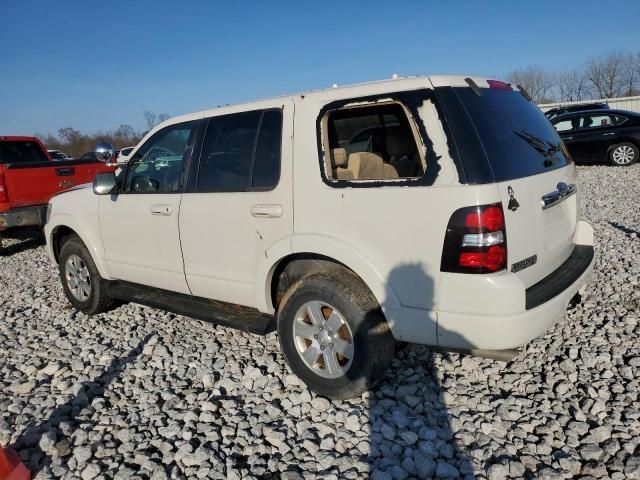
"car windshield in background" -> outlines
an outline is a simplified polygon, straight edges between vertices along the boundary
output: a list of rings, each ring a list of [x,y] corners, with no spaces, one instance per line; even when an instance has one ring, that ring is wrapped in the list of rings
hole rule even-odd
[[[563,152],[560,138],[551,124],[535,104],[524,97],[520,92],[502,89],[481,89],[482,95],[477,95],[470,87],[453,88],[459,100],[463,104],[477,131],[487,156],[494,178],[497,182],[534,175],[567,165],[568,161]]]
[[[38,144],[31,141],[13,141],[1,142],[0,140],[0,164],[15,163],[45,162],[49,160]]]

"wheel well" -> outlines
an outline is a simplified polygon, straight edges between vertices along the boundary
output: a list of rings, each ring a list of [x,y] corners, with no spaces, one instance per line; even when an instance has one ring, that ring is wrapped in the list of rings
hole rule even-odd
[[[59,226],[54,229],[51,237],[52,247],[56,262],[58,262],[61,248],[67,238],[71,236],[78,236],[74,230],[69,227],[65,226]]]
[[[366,286],[366,284],[359,275],[348,267],[335,259],[322,255],[310,253],[296,253],[283,258],[277,265],[272,275],[270,289],[272,305],[276,311],[281,300],[288,289],[299,280],[308,275],[321,272],[336,271],[347,271],[356,275]]]

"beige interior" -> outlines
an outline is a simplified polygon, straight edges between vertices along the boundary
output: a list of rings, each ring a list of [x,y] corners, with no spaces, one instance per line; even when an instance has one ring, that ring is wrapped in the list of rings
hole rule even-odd
[[[331,150],[331,158],[332,170],[333,178],[340,180],[351,180],[355,178],[353,174],[347,167],[348,163],[348,159],[346,149],[342,148],[335,148]]]
[[[381,156],[373,153],[365,152],[358,152],[349,155],[348,162],[348,169],[352,174],[354,179],[359,180],[384,179],[390,179],[399,178],[396,169],[389,164],[385,164]]]

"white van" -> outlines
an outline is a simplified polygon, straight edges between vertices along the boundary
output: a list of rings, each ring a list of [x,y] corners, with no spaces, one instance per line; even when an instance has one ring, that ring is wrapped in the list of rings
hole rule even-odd
[[[480,77],[436,76],[396,79],[281,97],[184,115],[159,124],[137,145],[121,175],[99,174],[93,185],[60,194],[51,200],[46,234],[50,256],[59,264],[63,289],[74,307],[90,315],[111,308],[115,300],[135,302],[257,333],[278,331],[281,347],[290,368],[314,391],[336,399],[356,396],[380,379],[391,362],[396,340],[456,349],[511,349],[532,340],[562,318],[568,303],[586,281],[593,264],[593,230],[579,218],[575,167],[555,130],[522,88]]]

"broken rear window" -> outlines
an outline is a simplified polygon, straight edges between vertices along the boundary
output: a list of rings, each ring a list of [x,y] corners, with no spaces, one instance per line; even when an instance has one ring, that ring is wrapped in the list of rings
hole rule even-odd
[[[340,180],[388,180],[421,177],[424,173],[424,166],[420,150],[408,117],[402,105],[396,102],[390,102],[371,105],[353,106],[330,111],[326,115],[326,124],[329,161],[327,171],[330,178]]]

